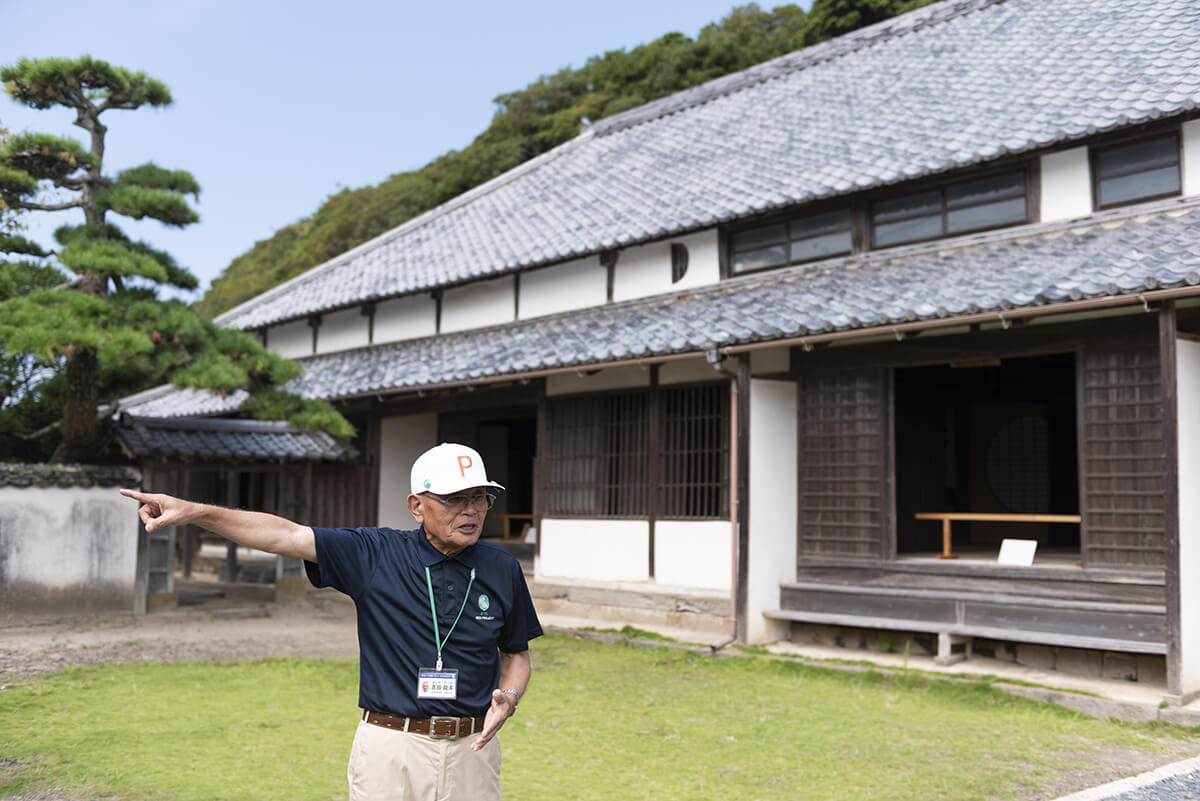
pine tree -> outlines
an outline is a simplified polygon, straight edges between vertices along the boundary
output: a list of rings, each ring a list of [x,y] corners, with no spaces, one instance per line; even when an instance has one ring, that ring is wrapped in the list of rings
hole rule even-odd
[[[37,110],[63,106],[76,113],[74,124],[90,134],[89,147],[69,138],[37,133],[10,134],[0,151],[0,198],[10,209],[47,212],[81,209],[85,223],[57,228],[54,259],[69,279],[51,287],[31,278],[29,262],[5,262],[0,268],[0,318],[0,342],[7,354],[26,354],[66,375],[60,441],[50,460],[64,463],[94,459],[101,397],[114,397],[170,379],[176,386],[211,389],[223,394],[245,389],[251,396],[245,408],[259,418],[285,419],[347,438],[354,430],[328,403],[298,399],[277,388],[300,373],[300,366],[268,352],[248,333],[216,327],[179,300],[157,298],[160,286],[194,289],[198,281],[168,254],[129,238],[107,218],[111,214],[183,227],[199,220],[187,197],[198,198],[200,187],[190,174],[149,163],[108,176],[103,171],[106,128],[99,118],[108,111],[168,106],[173,99],[164,83],[84,55],[78,59],[27,59],[0,69],[0,78],[12,99]],[[39,256],[37,245],[10,234],[0,239],[0,251]]]

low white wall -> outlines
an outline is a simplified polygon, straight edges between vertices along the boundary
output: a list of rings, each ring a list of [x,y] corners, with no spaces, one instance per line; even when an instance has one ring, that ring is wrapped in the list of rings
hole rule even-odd
[[[1196,566],[1200,564],[1200,485],[1200,343],[1182,339],[1177,341],[1178,433],[1179,468],[1179,571],[1181,578],[1180,598],[1181,694],[1200,692],[1200,583],[1192,579]]]
[[[729,591],[731,584],[732,558],[732,524],[728,521],[660,521],[655,523],[655,583],[661,585]]]
[[[1182,194],[1188,196],[1200,194],[1200,120],[1192,120],[1182,124],[1182,140],[1181,144],[1182,156]]]
[[[267,345],[268,349],[286,358],[296,358],[311,355],[313,351],[312,344],[312,329],[307,320],[297,320],[268,328]]]
[[[116,487],[24,487],[0,486],[0,607],[5,613],[18,612],[54,613],[114,609],[134,612],[137,563],[138,527],[135,503],[119,495]]]
[[[607,299],[607,270],[599,261],[599,257],[593,256],[523,273],[520,278],[518,315],[521,320],[573,310],[603,305]]]
[[[512,276],[506,276],[496,279],[476,282],[444,291],[442,303],[441,322],[441,332],[445,333],[472,329],[514,321],[515,311],[514,280]]]
[[[368,345],[369,319],[358,307],[322,314],[317,341],[317,353],[324,353],[344,350]]]
[[[650,296],[675,290],[683,290],[718,283],[720,279],[718,234],[715,228],[684,236],[621,250],[614,271],[613,300],[618,301]],[[671,280],[671,243],[683,244],[688,250],[688,268],[682,279],[674,284]]]
[[[375,312],[373,336],[373,343],[384,343],[435,335],[437,331],[437,303],[429,294],[402,297],[378,303]]]
[[[417,525],[407,508],[407,497],[410,493],[410,479],[412,464],[420,454],[437,444],[437,413],[413,415],[381,419],[380,442],[380,486],[377,518],[380,526],[404,530],[413,528]]]
[[[1092,195],[1088,147],[1080,147],[1049,154],[1041,158],[1040,172],[1041,222],[1073,219],[1089,215],[1092,211]]]
[[[750,383],[750,424],[749,445],[749,474],[748,559],[746,640],[751,643],[769,642],[787,637],[788,624],[763,617],[763,611],[780,608],[780,582],[795,580],[797,553],[797,388],[795,382],[752,379]]]
[[[540,541],[536,572],[537,579],[580,579],[592,581],[649,581],[649,522],[642,520],[596,520],[543,518],[537,535]]]

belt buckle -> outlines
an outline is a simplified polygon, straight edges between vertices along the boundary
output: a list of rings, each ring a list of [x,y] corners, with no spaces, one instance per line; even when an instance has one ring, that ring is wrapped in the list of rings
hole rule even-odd
[[[451,740],[456,739],[460,736],[459,731],[460,726],[458,717],[448,716],[432,716],[430,719],[429,731],[428,736],[432,739],[446,739]],[[443,734],[436,733],[436,727],[439,722],[447,722],[451,724],[451,728],[450,732]]]

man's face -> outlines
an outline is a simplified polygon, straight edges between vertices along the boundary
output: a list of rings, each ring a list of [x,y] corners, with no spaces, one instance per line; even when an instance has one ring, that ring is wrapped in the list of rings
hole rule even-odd
[[[431,545],[446,555],[454,555],[475,543],[479,538],[489,505],[488,494],[484,488],[479,487],[444,496],[427,493],[407,496],[410,511],[417,522],[423,524],[426,535]]]

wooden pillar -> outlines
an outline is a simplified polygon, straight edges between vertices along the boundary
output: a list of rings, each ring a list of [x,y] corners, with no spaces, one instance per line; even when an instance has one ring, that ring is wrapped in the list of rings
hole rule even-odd
[[[1164,301],[1158,313],[1160,370],[1162,386],[1162,417],[1164,461],[1164,542],[1167,627],[1166,657],[1167,663],[1167,700],[1172,703],[1186,704],[1200,696],[1200,665],[1187,663],[1200,659],[1200,650],[1191,644],[1200,633],[1200,624],[1190,618],[1195,616],[1195,600],[1181,562],[1185,553],[1181,547],[1179,470],[1180,466],[1178,357],[1177,346],[1177,317],[1174,301]]]
[[[751,362],[749,353],[738,356],[736,387],[736,437],[734,445],[736,452],[737,544],[734,594],[735,626],[738,639],[745,643],[748,634],[749,584],[749,526],[750,420]]]
[[[648,577],[654,579],[656,572],[655,528],[660,506],[662,449],[660,424],[659,365],[653,364],[649,366],[650,376],[650,384],[647,413],[648,433],[648,486],[647,505],[648,527]]]

